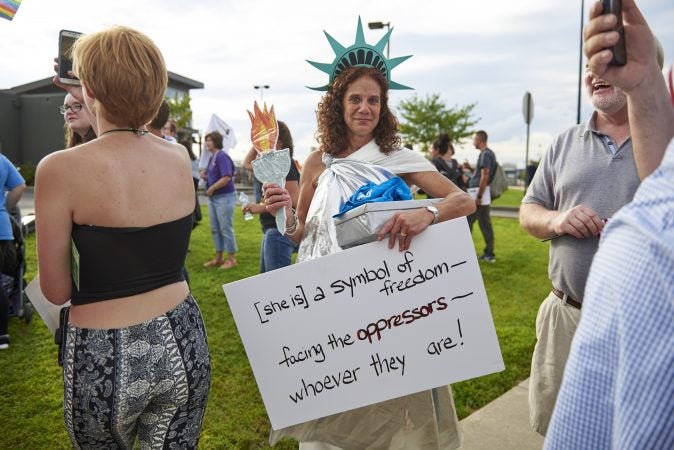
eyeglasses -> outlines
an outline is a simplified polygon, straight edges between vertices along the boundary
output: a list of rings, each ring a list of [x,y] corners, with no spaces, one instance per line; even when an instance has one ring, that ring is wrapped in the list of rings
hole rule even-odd
[[[79,103],[74,103],[71,105],[65,105],[59,106],[59,110],[62,115],[65,115],[69,109],[76,113],[81,111],[82,107],[83,106]]]

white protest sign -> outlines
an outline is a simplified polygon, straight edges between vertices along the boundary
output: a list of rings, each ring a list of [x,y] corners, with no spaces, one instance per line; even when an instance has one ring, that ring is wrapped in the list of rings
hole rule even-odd
[[[227,284],[223,286],[272,425],[276,429],[455,382],[505,370],[485,290],[466,219],[460,218],[432,226],[413,240],[410,251],[402,252],[387,247],[387,240],[363,245],[342,252]]]
[[[481,205],[485,206],[491,204],[491,196],[490,187],[491,186],[487,185],[483,192],[483,195],[481,199]],[[479,187],[475,187],[473,188],[468,188],[467,192],[473,200],[476,200],[479,191]]]
[[[62,305],[56,305],[47,300],[40,288],[38,275],[25,287],[24,292],[42,319],[52,335],[54,335],[59,325],[60,312],[63,307],[70,306],[70,301]]]

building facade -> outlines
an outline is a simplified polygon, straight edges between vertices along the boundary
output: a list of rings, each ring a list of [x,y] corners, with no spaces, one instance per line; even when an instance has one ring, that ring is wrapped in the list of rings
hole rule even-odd
[[[0,151],[17,166],[29,163],[36,165],[46,155],[56,150],[64,148],[64,120],[58,109],[63,103],[66,93],[52,83],[52,78],[47,78],[30,83],[0,91],[0,147]],[[190,89],[203,89],[205,84],[168,71],[169,80],[166,94],[169,99],[175,96],[189,95]]]

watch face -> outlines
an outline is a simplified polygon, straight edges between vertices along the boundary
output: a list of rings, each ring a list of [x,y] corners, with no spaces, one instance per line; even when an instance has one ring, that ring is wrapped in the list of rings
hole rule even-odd
[[[433,224],[437,223],[439,215],[439,211],[438,211],[437,207],[433,206],[426,206],[426,209],[434,214],[434,217]]]

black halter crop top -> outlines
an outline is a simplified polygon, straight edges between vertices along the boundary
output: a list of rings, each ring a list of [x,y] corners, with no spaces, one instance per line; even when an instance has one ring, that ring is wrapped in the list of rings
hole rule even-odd
[[[192,214],[180,219],[147,227],[133,227],[123,228],[73,224],[72,235],[72,288],[71,301],[73,305],[77,305],[130,296],[150,291],[172,283],[184,280],[183,269],[192,227]]]

